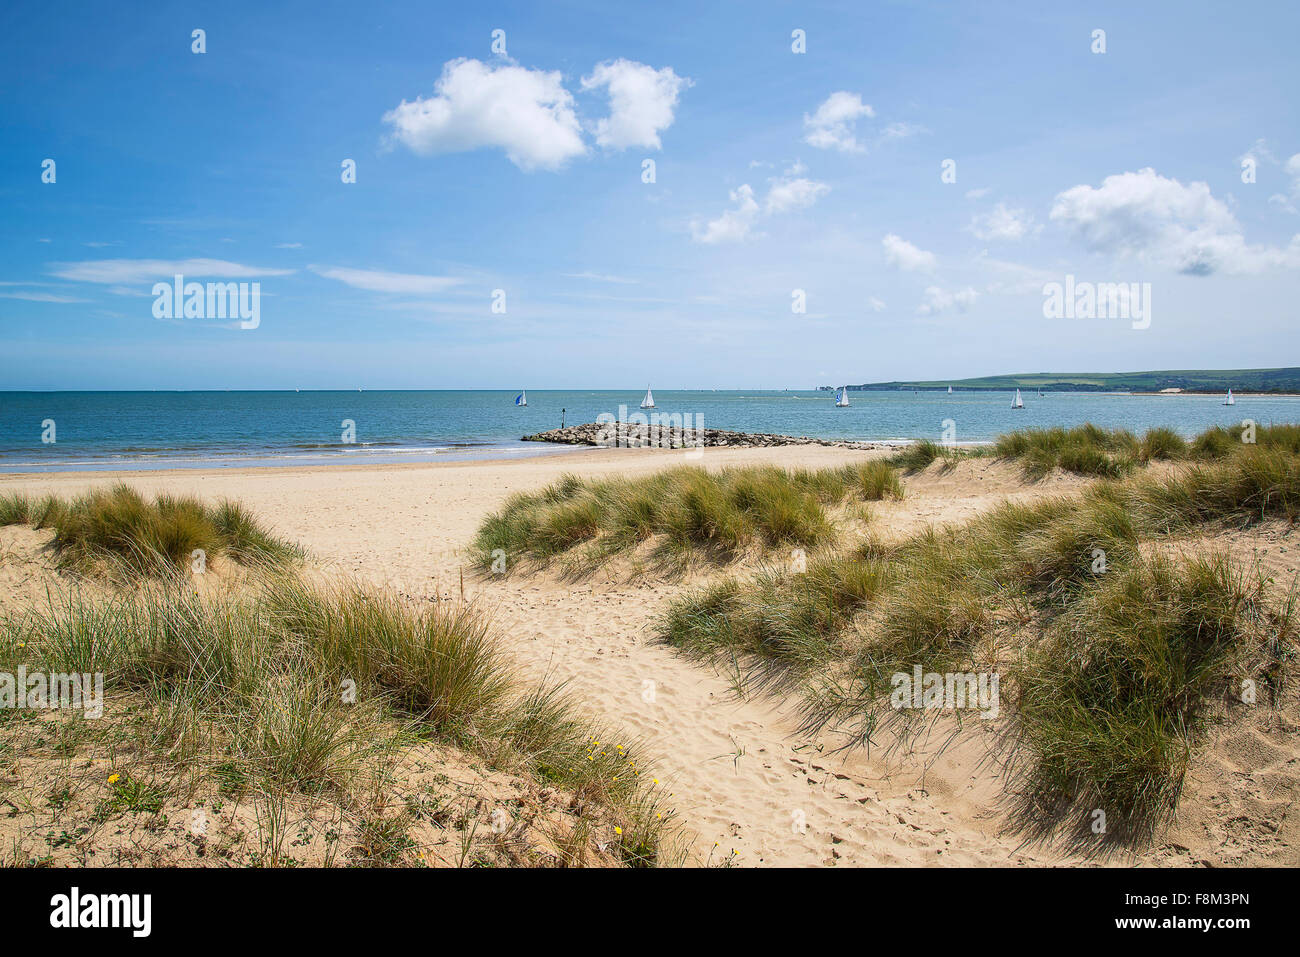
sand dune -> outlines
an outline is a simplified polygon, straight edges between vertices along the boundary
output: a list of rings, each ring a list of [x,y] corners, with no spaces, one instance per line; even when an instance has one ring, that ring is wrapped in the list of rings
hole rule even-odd
[[[1003,786],[975,731],[965,730],[952,747],[939,754],[940,728],[927,754],[887,760],[880,752],[836,751],[837,739],[800,737],[790,706],[772,698],[738,699],[729,676],[692,663],[648,639],[651,616],[687,585],[610,569],[575,583],[552,573],[484,577],[469,567],[463,550],[483,518],[515,491],[537,489],[568,471],[585,477],[643,472],[686,462],[712,468],[757,462],[818,468],[862,459],[863,452],[817,447],[706,451],[701,458],[659,450],[594,451],[514,461],[407,466],[140,472],[125,477],[141,489],[239,498],[278,532],[300,542],[326,565],[425,599],[464,593],[491,606],[510,651],[529,672],[560,678],[594,712],[644,742],[694,840],[698,860],[756,866],[981,864],[986,865],[1061,864],[1074,859],[1054,849],[1020,847],[1015,835],[1005,834],[997,803]],[[873,526],[886,535],[906,535],[927,522],[959,522],[1006,498],[1032,498],[1076,488],[1080,480],[1060,474],[1027,486],[1013,467],[984,459],[908,477],[905,501],[872,504]],[[1204,824],[1199,835],[1155,847],[1143,859],[1157,864],[1212,861],[1223,842]],[[80,474],[0,477],[0,489],[70,494],[123,476]],[[1210,819],[1234,795],[1200,799],[1192,786],[1187,814]],[[1289,751],[1267,743],[1274,771],[1295,758],[1294,740]],[[0,561],[0,587],[18,587],[17,571]],[[1225,784],[1210,762],[1204,774],[1212,787]],[[1276,773],[1264,784],[1251,778],[1248,788],[1278,787]]]

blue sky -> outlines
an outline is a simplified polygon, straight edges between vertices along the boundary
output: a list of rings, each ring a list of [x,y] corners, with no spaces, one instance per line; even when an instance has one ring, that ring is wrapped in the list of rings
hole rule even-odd
[[[1300,284],[1300,67],[1294,53],[1300,7],[1291,3],[1094,4],[889,2],[817,4],[667,3],[371,4],[224,2],[133,7],[99,4],[7,5],[0,17],[0,343],[0,389],[411,388],[773,388],[1035,371],[1295,365]],[[152,286],[181,267],[187,280],[260,282],[260,325],[155,318]],[[1045,318],[1043,285],[1069,275],[1080,281],[1150,283],[1150,321]],[[206,53],[192,53],[192,30],[205,30]],[[356,161],[356,183],[341,182],[345,159]],[[493,30],[504,30],[506,55],[492,52]],[[805,31],[806,53],[792,52],[792,31]],[[55,183],[42,182],[43,160],[55,160]],[[505,314],[492,312],[494,290],[505,291]],[[655,182],[642,182],[644,160],[655,161]]]

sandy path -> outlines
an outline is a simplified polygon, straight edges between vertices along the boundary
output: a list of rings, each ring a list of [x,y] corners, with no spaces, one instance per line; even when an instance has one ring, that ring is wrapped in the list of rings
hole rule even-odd
[[[948,755],[921,781],[915,769],[889,777],[877,757],[828,755],[824,743],[798,739],[793,718],[770,701],[736,700],[725,677],[689,662],[647,639],[651,615],[682,586],[655,581],[624,582],[596,577],[574,585],[546,575],[484,579],[465,569],[464,592],[492,606],[509,647],[529,673],[559,678],[603,720],[641,739],[695,843],[699,858],[753,865],[999,864],[1056,861],[1052,855],[1015,852],[1015,841],[997,836],[997,817],[988,809],[997,790],[988,771],[974,771],[976,756]],[[281,532],[303,543],[320,559],[344,571],[421,596],[455,593],[461,586],[463,552],[482,517],[515,491],[536,488],[569,471],[585,475],[647,471],[682,462],[682,453],[626,450],[585,452],[515,461],[307,469],[268,469],[0,476],[0,493],[12,489],[69,494],[123,478],[142,489],[240,498]],[[1001,467],[980,462],[966,476],[923,476],[909,481],[909,501],[879,508],[878,521],[900,533],[921,521],[955,521],[1007,495],[1046,494],[1051,487],[1025,490]],[[706,451],[706,467],[765,462],[815,467],[853,461],[863,453],[816,447]]]

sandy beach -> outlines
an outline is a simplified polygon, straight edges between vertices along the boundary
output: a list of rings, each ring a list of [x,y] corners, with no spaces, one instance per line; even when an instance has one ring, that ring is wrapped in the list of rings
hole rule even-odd
[[[721,571],[701,571],[670,581],[612,566],[580,581],[565,580],[552,572],[484,577],[468,563],[464,550],[482,519],[514,492],[536,490],[569,472],[583,477],[644,474],[687,461],[710,469],[768,463],[791,467],[826,467],[878,453],[806,446],[688,453],[656,450],[598,450],[520,460],[372,467],[227,469],[0,476],[0,490],[69,495],[125,479],[145,493],[164,492],[239,499],[277,532],[306,546],[314,563],[422,599],[464,595],[491,610],[509,654],[531,675],[559,678],[599,717],[641,741],[658,774],[668,782],[699,863],[731,857],[743,866],[892,865],[1012,865],[1068,863],[1072,856],[1049,848],[1027,846],[1005,831],[999,804],[1003,784],[985,757],[980,730],[964,730],[941,754],[936,746],[890,759],[858,749],[837,752],[834,737],[802,738],[789,703],[777,697],[737,698],[730,678],[648,640],[652,617],[685,588]],[[872,504],[872,525],[884,536],[908,534],[928,523],[959,522],[1007,498],[1025,500],[1070,490],[1082,481],[1063,472],[1028,485],[1010,464],[974,458],[950,470],[932,469],[907,477],[904,501]],[[1254,737],[1237,748],[1266,748],[1273,759],[1238,768],[1213,764],[1195,773],[1173,832],[1140,857],[1146,863],[1210,863],[1277,849],[1234,844],[1213,823],[1227,801],[1246,817],[1267,813],[1249,802],[1268,789],[1257,779],[1293,757]],[[14,596],[40,587],[21,562],[0,562],[0,588]]]

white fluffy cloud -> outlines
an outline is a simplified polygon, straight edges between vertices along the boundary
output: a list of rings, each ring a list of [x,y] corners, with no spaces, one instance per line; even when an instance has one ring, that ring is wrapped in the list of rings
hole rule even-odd
[[[974,216],[969,229],[978,238],[985,241],[1017,241],[1037,232],[1039,228],[1036,224],[1033,216],[1027,210],[1009,207],[999,201],[990,212]]]
[[[406,294],[424,294],[441,292],[461,282],[458,278],[359,269],[344,267],[314,266],[308,267],[319,275],[342,282],[352,287],[371,291]]]
[[[882,240],[886,261],[890,265],[904,271],[928,271],[933,269],[936,263],[936,256],[931,252],[923,250],[893,233],[885,236]]]
[[[797,175],[804,171],[802,165],[795,165],[783,175],[770,180],[767,193],[761,205],[752,187],[746,183],[729,193],[733,206],[716,218],[705,223],[693,222],[691,227],[694,241],[711,244],[742,241],[749,237],[752,229],[761,217],[780,214],[810,207],[822,196],[830,191],[829,185]]]
[[[701,226],[697,223],[692,224],[693,237],[697,242],[712,244],[743,241],[748,236],[761,211],[750,184],[744,184],[729,193],[734,208],[724,211],[721,215]]]
[[[595,138],[598,145],[615,150],[636,147],[661,149],[659,133],[672,124],[680,93],[692,84],[691,79],[677,76],[670,66],[657,70],[650,66],[624,59],[597,64],[591,75],[581,79],[582,90],[607,89],[611,114],[595,123]]]
[[[1286,248],[1247,245],[1232,210],[1223,202],[1213,197],[1206,182],[1194,182],[1188,185],[1146,169],[1106,177],[1098,189],[1086,184],[1073,187],[1056,196],[1050,219],[1062,224],[1091,250],[1172,267],[1186,274],[1207,275],[1215,272],[1250,273],[1277,266],[1293,266],[1300,262],[1300,235]]]
[[[66,280],[112,285],[128,285],[154,282],[170,278],[177,274],[196,279],[247,279],[291,274],[293,270],[259,267],[215,259],[162,260],[147,259],[111,259],[51,264],[49,273]]]
[[[918,315],[928,316],[956,310],[965,313],[978,297],[978,293],[974,288],[968,287],[964,289],[950,292],[939,287],[931,286],[926,289],[923,299],[917,310]]]
[[[868,104],[863,103],[860,95],[844,91],[838,91],[831,94],[812,115],[804,114],[805,136],[803,141],[819,149],[835,149],[846,152],[863,152],[866,148],[858,142],[855,133],[856,121],[861,117],[875,117],[875,110]]]
[[[586,152],[572,95],[565,89],[559,71],[533,70],[511,64],[489,65],[477,60],[461,58],[445,64],[432,97],[402,103],[384,115],[383,121],[392,127],[392,137],[419,154],[430,155],[492,147],[502,148],[513,164],[526,171],[538,168],[554,170]]]
[[[1283,165],[1283,169],[1290,179],[1288,193],[1277,193],[1269,196],[1269,202],[1293,214],[1300,212],[1296,205],[1300,202],[1300,154],[1294,154]]]
[[[772,181],[763,206],[768,214],[780,213],[810,207],[822,196],[830,191],[829,185],[802,177],[796,178],[783,178]]]
[[[515,165],[524,170],[557,170],[588,151],[573,95],[565,88],[561,72],[531,69],[509,62],[487,64],[475,59],[462,58],[445,63],[432,97],[402,103],[382,116],[391,129],[390,138],[420,154],[429,155],[499,147]],[[582,91],[604,90],[609,99],[609,115],[594,122],[595,143],[608,149],[661,148],[660,133],[672,124],[680,93],[693,82],[676,74],[670,66],[658,69],[623,58],[598,64],[581,82]]]

